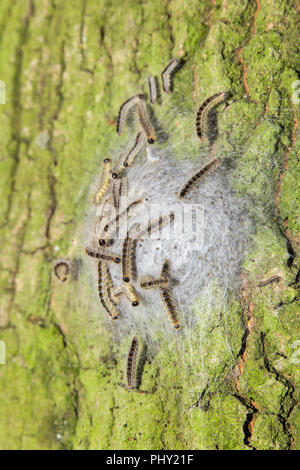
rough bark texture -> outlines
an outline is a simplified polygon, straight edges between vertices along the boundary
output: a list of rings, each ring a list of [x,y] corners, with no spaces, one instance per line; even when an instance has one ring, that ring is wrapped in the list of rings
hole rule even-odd
[[[299,4],[287,0],[215,1],[175,0],[146,1],[64,0],[0,0],[0,78],[6,85],[6,104],[1,106],[0,172],[1,184],[1,321],[0,339],[6,343],[6,365],[0,365],[1,401],[0,448],[25,449],[300,449],[299,374],[296,343],[299,339],[299,306],[295,279],[299,266],[299,105],[294,103],[292,83],[299,79]],[[150,73],[158,75],[173,55],[187,60],[175,83],[175,99],[190,95],[193,110],[218,89],[231,89],[234,99],[224,119],[220,116],[220,131],[225,151],[237,151],[236,190],[253,198],[253,204],[269,206],[270,220],[259,222],[252,251],[245,258],[240,302],[233,301],[226,324],[219,318],[203,338],[196,356],[219,358],[225,354],[224,338],[230,342],[234,357],[227,370],[223,362],[207,362],[209,384],[202,407],[191,408],[203,390],[197,383],[197,360],[191,370],[173,366],[184,360],[163,349],[144,368],[143,389],[153,390],[151,394],[129,393],[119,386],[127,345],[114,345],[105,325],[89,323],[90,292],[80,273],[61,284],[53,277],[52,262],[59,256],[82,257],[81,237],[85,214],[91,200],[87,190],[109,148],[116,142],[114,123],[120,103],[137,91]],[[283,281],[258,288],[258,282],[275,274],[281,275]],[[186,379],[194,374],[192,385]]]

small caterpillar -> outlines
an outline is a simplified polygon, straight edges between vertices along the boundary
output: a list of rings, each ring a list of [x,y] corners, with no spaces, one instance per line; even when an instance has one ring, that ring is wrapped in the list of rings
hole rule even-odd
[[[164,278],[160,278],[154,279],[150,277],[145,277],[147,278],[143,278],[143,279],[140,283],[141,288],[148,289],[161,287],[167,287],[169,283],[168,279]]]
[[[103,275],[102,265],[102,261],[98,261],[98,290],[100,301],[102,305],[112,319],[117,319],[119,315],[119,314],[109,296],[110,282],[107,275],[107,270]]]
[[[128,389],[132,389],[136,388],[136,363],[138,351],[138,339],[135,335],[132,340],[128,355],[127,362],[127,379]]]
[[[204,132],[204,121],[210,111],[216,106],[225,100],[226,95],[223,91],[219,93],[215,94],[204,101],[202,105],[199,107],[196,118],[196,127],[197,135],[201,140]]]
[[[116,255],[112,253],[106,252],[100,252],[87,247],[85,249],[85,253],[89,256],[96,258],[103,259],[101,260],[111,261],[117,264],[118,264],[121,262],[121,258]]]
[[[211,171],[216,168],[216,167],[220,162],[219,158],[214,158],[204,167],[188,180],[184,185],[180,191],[178,195],[179,199],[183,198],[186,194],[199,179],[205,176]]]
[[[161,75],[163,88],[164,92],[169,93],[173,92],[172,91],[172,79],[171,81],[172,76],[179,64],[179,60],[175,58],[169,63],[163,71]]]
[[[166,312],[172,324],[175,329],[180,329],[181,327],[177,318],[177,314],[175,306],[171,298],[168,290],[164,288],[160,288],[160,292]]]
[[[54,265],[54,272],[56,276],[61,282],[65,282],[70,271],[70,263],[68,260],[64,259],[59,259],[61,260],[57,260]]]
[[[144,134],[143,132],[139,132],[136,137],[136,139],[134,145],[127,155],[123,163],[124,167],[128,167],[133,163],[134,159],[139,152],[142,148],[143,147],[145,142],[144,138]]]
[[[152,76],[149,76],[148,79],[148,83],[150,96],[150,100],[151,104],[155,104],[157,100],[157,91],[156,78]]]
[[[111,164],[111,160],[108,158],[103,161],[103,169],[101,177],[101,181],[100,188],[96,194],[94,198],[95,205],[99,205],[103,197],[106,193],[108,189],[110,181],[109,175],[110,173]]]
[[[143,95],[141,94],[137,94],[123,103],[120,108],[118,113],[116,130],[119,136],[120,135],[121,135],[125,121],[129,111],[133,106],[137,104],[142,100],[143,100]]]
[[[133,307],[135,307],[139,305],[139,298],[133,286],[129,283],[125,283],[123,286],[123,291],[128,300],[130,301]]]
[[[127,283],[131,281],[130,280],[132,276],[132,270],[134,258],[135,245],[136,245],[134,238],[133,240],[127,233],[127,236],[125,240],[124,239],[122,254],[122,271],[123,281]]]
[[[108,230],[120,221],[125,216],[127,216],[131,209],[142,202],[142,199],[140,199],[133,202],[123,211],[119,214],[107,224],[106,224],[104,228],[104,232],[108,232]]]
[[[169,275],[170,263],[169,259],[165,259],[167,260],[164,260],[161,271],[161,278],[168,278]]]
[[[273,276],[267,280],[259,282],[258,285],[260,287],[262,287],[275,282],[277,283],[281,281],[282,279],[282,277],[278,275],[274,275],[276,276]]]
[[[156,137],[154,129],[152,125],[146,105],[144,101],[140,101],[138,104],[138,114],[140,123],[146,135],[147,141],[149,144],[153,144],[156,140]]]

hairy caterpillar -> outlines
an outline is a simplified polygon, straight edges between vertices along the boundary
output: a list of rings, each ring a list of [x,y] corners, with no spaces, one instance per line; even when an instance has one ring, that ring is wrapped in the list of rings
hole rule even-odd
[[[61,282],[65,282],[70,271],[70,263],[68,260],[64,259],[59,259],[61,260],[57,260],[54,265],[54,272],[56,276]]]
[[[123,291],[128,300],[130,301],[133,307],[135,307],[139,305],[139,298],[133,286],[129,283],[125,283],[123,286]]]
[[[204,122],[209,112],[216,106],[225,100],[226,95],[224,92],[222,92],[215,94],[204,101],[202,105],[199,107],[196,118],[196,130],[198,136],[201,140],[204,133]]]
[[[133,106],[137,104],[142,100],[143,100],[143,95],[141,94],[137,94],[123,103],[120,108],[117,119],[117,124],[116,128],[118,135],[121,135],[124,125],[127,116],[129,111]]]
[[[165,259],[167,260],[164,260],[161,271],[161,277],[164,278],[168,278],[169,275],[170,263],[169,259]]]
[[[152,125],[148,111],[146,105],[144,101],[140,101],[138,104],[138,114],[140,123],[146,135],[147,141],[149,144],[153,144],[156,140],[156,137],[154,129]]]
[[[106,232],[116,224],[122,219],[125,217],[123,216],[127,216],[131,209],[142,202],[142,199],[140,199],[133,202],[123,211],[119,214],[107,224],[106,224],[104,228],[104,232]]]
[[[111,160],[108,158],[103,161],[103,169],[101,177],[101,181],[100,188],[96,194],[94,198],[95,205],[99,205],[103,197],[106,193],[108,189],[110,181],[109,175],[110,173],[111,164]]]
[[[156,78],[152,76],[148,76],[148,83],[150,96],[150,100],[151,104],[155,104],[157,100],[157,89]]]
[[[102,265],[102,261],[98,261],[98,290],[100,301],[102,305],[112,319],[117,319],[120,313],[116,310],[115,306],[111,300],[109,295],[110,287],[110,281],[107,274],[107,271],[103,273]]]
[[[179,60],[175,58],[169,63],[163,71],[161,75],[163,88],[164,92],[169,93],[171,93],[172,89],[172,79],[171,81],[172,76],[179,64]]]
[[[143,148],[145,141],[143,132],[139,132],[136,137],[136,139],[134,145],[127,155],[123,163],[124,167],[128,167],[133,163],[134,159],[141,149]]]
[[[122,254],[122,269],[123,281],[128,283],[132,277],[132,271],[134,259],[133,260],[136,243],[134,239],[132,239],[127,233],[127,236],[125,240],[124,239]]]
[[[138,339],[135,335],[132,340],[127,359],[127,380],[128,388],[133,390],[136,386],[136,363],[138,351]]]
[[[172,324],[175,329],[180,329],[181,327],[177,318],[177,314],[175,306],[172,300],[168,290],[164,288],[160,288],[160,292],[163,303],[167,314]]]
[[[188,180],[184,185],[180,191],[178,195],[179,199],[183,198],[196,182],[200,179],[205,176],[211,171],[216,168],[216,167],[220,162],[219,158],[214,158],[204,167]]]
[[[154,279],[150,277],[146,277],[142,279],[140,283],[141,288],[147,289],[154,288],[163,287],[167,287],[169,283],[168,279],[166,278],[160,278]]]
[[[106,252],[100,252],[87,247],[85,249],[85,253],[89,256],[96,258],[103,259],[101,260],[111,261],[117,264],[118,264],[121,262],[121,258],[116,255],[112,253]]]
[[[282,277],[278,275],[274,275],[276,276],[273,276],[267,280],[259,282],[258,285],[260,287],[262,287],[275,282],[277,283],[281,281],[282,279]]]

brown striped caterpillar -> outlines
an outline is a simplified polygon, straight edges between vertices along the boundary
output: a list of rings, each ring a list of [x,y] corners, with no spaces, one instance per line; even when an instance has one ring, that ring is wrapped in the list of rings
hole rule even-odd
[[[210,111],[219,104],[225,100],[226,96],[225,92],[222,92],[215,94],[204,101],[202,105],[199,107],[196,118],[196,130],[198,136],[201,140],[204,133],[204,123]]]
[[[155,104],[157,100],[157,89],[156,78],[152,76],[148,76],[148,84],[149,88],[150,100],[151,104]]]
[[[139,298],[134,288],[131,283],[124,283],[123,288],[123,292],[127,298],[131,303],[133,307],[135,307],[139,305]]]
[[[111,261],[117,264],[118,264],[121,262],[121,258],[114,254],[109,252],[100,252],[87,247],[85,248],[85,252],[88,256],[104,260],[109,261]]]
[[[169,259],[165,259],[162,266],[161,273],[161,278],[168,278],[169,276],[170,263]]]
[[[146,277],[142,279],[140,283],[141,288],[148,289],[161,287],[167,287],[169,283],[168,279],[166,278],[160,278],[154,279],[150,277]]]
[[[133,163],[134,159],[143,147],[145,143],[145,137],[143,132],[139,132],[136,137],[136,139],[134,145],[130,151],[128,153],[123,163],[124,167],[128,167]]]
[[[54,273],[57,278],[62,282],[65,282],[70,271],[70,266],[71,266],[69,261],[65,259],[60,259],[56,261],[54,265]]]
[[[105,267],[105,263],[104,265],[101,260],[98,263],[98,290],[100,301],[102,305],[112,319],[117,319],[120,313],[116,309],[114,304],[111,299],[109,294],[111,285],[107,269]],[[104,266],[104,273],[103,270],[103,264]]]
[[[138,104],[142,99],[143,101],[143,95],[141,94],[137,94],[123,103],[120,108],[117,119],[117,126],[116,128],[118,135],[121,135],[124,125],[127,116],[129,111],[134,105]]]
[[[104,228],[104,232],[107,232],[113,227],[121,220],[126,216],[127,216],[132,209],[143,201],[140,199],[129,204],[127,208],[119,214],[107,224],[106,224]]]
[[[161,75],[163,88],[164,92],[169,93],[173,92],[172,91],[172,75],[175,71],[179,64],[179,60],[175,58],[169,63],[163,71]]]
[[[160,288],[160,292],[163,303],[167,314],[171,322],[173,327],[176,329],[180,329],[181,327],[177,318],[177,314],[175,306],[171,298],[170,294],[168,290],[164,288]]]
[[[101,177],[100,189],[99,189],[94,198],[94,204],[99,205],[103,197],[106,193],[108,189],[110,181],[109,174],[110,176],[111,160],[107,158],[103,162],[103,169]]]
[[[208,175],[210,171],[214,170],[220,163],[220,162],[219,158],[214,158],[204,167],[189,179],[184,185],[180,191],[178,195],[179,199],[183,198],[196,182],[202,178]]]
[[[267,280],[263,281],[260,281],[258,284],[259,287],[262,287],[275,282],[277,283],[281,281],[282,279],[282,277],[278,275],[275,275],[273,276]]]
[[[128,233],[127,232],[127,236],[125,240],[124,240],[122,252],[122,271],[123,281],[127,283],[129,282],[133,275],[134,257],[135,249],[136,245],[136,241],[130,237]]]
[[[128,355],[127,362],[127,379],[128,389],[132,389],[136,388],[136,363],[138,351],[138,339],[135,335],[132,340]]]
[[[146,105],[144,101],[140,101],[138,104],[138,114],[140,123],[143,129],[147,139],[148,144],[152,144],[156,141],[156,137],[154,129],[152,125],[148,111]]]

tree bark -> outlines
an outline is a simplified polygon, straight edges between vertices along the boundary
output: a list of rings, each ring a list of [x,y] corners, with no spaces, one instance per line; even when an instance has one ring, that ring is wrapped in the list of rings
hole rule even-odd
[[[299,210],[300,201],[299,154],[299,4],[287,0],[251,1],[129,1],[81,0],[2,0],[0,7],[0,78],[6,85],[6,103],[1,105],[0,174],[2,201],[0,209],[1,225],[1,290],[0,339],[6,345],[6,365],[0,365],[1,411],[0,448],[9,449],[300,449],[299,374],[300,347],[299,320]],[[186,369],[183,357],[163,348],[144,367],[143,388],[152,392],[147,394],[129,393],[120,386],[128,343],[114,343],[112,334],[96,311],[89,283],[81,266],[84,226],[91,202],[90,185],[102,162],[116,142],[115,121],[120,104],[138,91],[149,74],[159,75],[172,56],[184,59],[185,65],[174,79],[174,96],[179,108],[183,95],[192,97],[193,115],[204,100],[220,89],[231,90],[232,100],[224,116],[219,117],[219,134],[224,152],[235,154],[235,189],[241,197],[249,197],[255,206],[268,212],[269,218],[258,214],[252,248],[244,259],[240,299],[233,299],[225,321],[217,319],[210,330],[201,333],[202,345],[195,350],[200,333],[195,331],[193,360]],[[71,276],[61,284],[53,274],[53,262],[61,256],[73,260]],[[205,384],[198,380],[198,358],[204,358],[208,379]],[[230,346],[230,361],[225,354],[227,342]],[[275,274],[278,280],[262,285]]]

